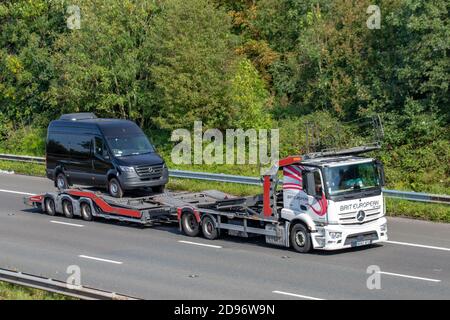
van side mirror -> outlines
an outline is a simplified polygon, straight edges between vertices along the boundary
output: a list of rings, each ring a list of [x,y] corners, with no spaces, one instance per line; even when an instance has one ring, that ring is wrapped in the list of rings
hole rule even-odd
[[[380,182],[381,186],[384,187],[386,185],[385,176],[384,166],[380,160],[376,160],[375,163],[377,168],[378,174],[379,172]]]
[[[103,157],[105,160],[109,160],[110,158],[109,154],[107,150],[103,150]]]

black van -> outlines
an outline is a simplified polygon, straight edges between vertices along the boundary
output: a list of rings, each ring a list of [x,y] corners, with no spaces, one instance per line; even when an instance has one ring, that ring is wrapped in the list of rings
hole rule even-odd
[[[55,186],[63,190],[74,184],[101,187],[106,187],[111,195],[119,198],[123,196],[124,190],[152,187],[155,192],[162,192],[168,180],[168,170],[163,159],[158,155],[146,136],[134,122],[126,120],[110,119],[100,119],[91,113],[65,114],[58,120],[52,121],[48,128],[46,151],[46,171],[47,177],[55,182]]]

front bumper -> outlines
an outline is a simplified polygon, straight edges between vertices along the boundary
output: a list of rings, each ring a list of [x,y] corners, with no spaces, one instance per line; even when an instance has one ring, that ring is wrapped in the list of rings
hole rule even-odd
[[[118,175],[119,180],[123,189],[128,190],[136,189],[148,187],[156,187],[166,185],[168,182],[169,176],[167,168],[164,168],[163,173],[160,177],[148,178],[144,178],[140,177],[137,173],[122,173]]]
[[[364,246],[376,243],[383,242],[388,240],[386,222],[387,224],[387,219],[384,217],[367,224],[359,225],[328,225],[323,227],[317,228],[317,232],[311,234],[314,249],[325,250],[336,250],[355,247]],[[341,237],[333,239],[330,234],[330,232],[334,232],[341,233]]]

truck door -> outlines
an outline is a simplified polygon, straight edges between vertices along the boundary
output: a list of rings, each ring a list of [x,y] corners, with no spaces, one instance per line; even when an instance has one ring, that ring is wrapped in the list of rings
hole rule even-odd
[[[284,208],[292,210],[297,213],[306,213],[308,210],[308,196],[306,192],[303,187],[303,179],[304,167],[297,165],[291,165],[283,168],[283,206]]]
[[[307,212],[314,221],[325,222],[327,217],[326,216],[328,208],[328,202],[325,196],[322,177],[320,169],[313,168],[312,170],[306,171],[304,176],[303,183],[303,187],[306,192],[308,199],[307,208]]]

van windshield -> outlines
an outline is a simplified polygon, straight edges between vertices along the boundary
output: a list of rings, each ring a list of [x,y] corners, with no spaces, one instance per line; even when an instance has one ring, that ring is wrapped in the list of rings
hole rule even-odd
[[[139,155],[156,152],[154,148],[145,135],[139,135],[135,136],[128,136],[112,137],[106,138],[110,149],[114,156],[118,157],[122,157],[135,155]]]

